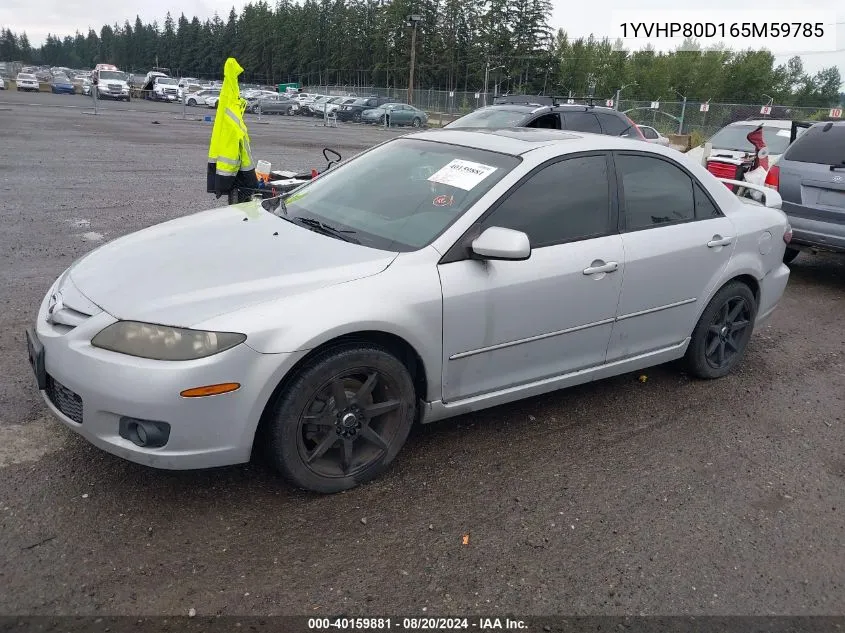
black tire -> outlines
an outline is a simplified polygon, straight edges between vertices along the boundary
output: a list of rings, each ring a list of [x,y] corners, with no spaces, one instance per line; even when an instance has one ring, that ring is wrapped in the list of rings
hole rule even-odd
[[[405,365],[383,347],[365,343],[345,345],[328,349],[311,360],[286,387],[274,404],[270,414],[265,443],[269,461],[292,484],[310,491],[329,494],[349,489],[372,479],[384,471],[404,445],[415,418],[416,396],[413,382]],[[334,404],[339,396],[345,398],[344,407],[338,412]],[[378,406],[385,410],[372,415]]]
[[[699,378],[708,379],[720,378],[731,372],[742,359],[753,331],[753,327],[757,312],[757,304],[754,294],[748,286],[741,282],[735,281],[727,284],[716,293],[702,314],[694,330],[685,358],[686,364],[690,373]]]
[[[352,114],[352,121],[358,123],[360,123],[362,119],[362,116],[361,112],[357,111]]]
[[[197,105],[197,101],[194,99],[192,98],[187,100],[187,106],[196,107]]]
[[[412,126],[415,128],[420,128],[422,124],[422,122],[420,118],[419,117],[415,117],[412,122]]]
[[[798,249],[787,247],[783,259],[784,264],[788,264],[795,260],[801,251]]]

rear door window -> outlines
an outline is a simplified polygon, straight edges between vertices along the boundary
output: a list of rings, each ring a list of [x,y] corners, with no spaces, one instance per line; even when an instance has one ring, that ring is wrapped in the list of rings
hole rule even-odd
[[[621,135],[631,124],[624,122],[620,117],[606,113],[596,113],[604,133],[608,135],[617,136]]]
[[[785,160],[792,161],[825,165],[840,165],[845,167],[845,125],[838,125],[834,124],[825,132],[826,124],[814,126],[801,135],[790,147],[784,156]]]
[[[602,129],[598,119],[594,113],[590,112],[584,112],[573,111],[562,113],[565,129],[573,131],[602,134]]]

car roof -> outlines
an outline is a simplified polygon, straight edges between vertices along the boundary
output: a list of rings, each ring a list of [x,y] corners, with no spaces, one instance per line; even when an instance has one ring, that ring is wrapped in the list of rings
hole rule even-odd
[[[407,138],[416,138],[518,156],[540,148],[565,143],[570,151],[577,151],[593,149],[605,149],[624,148],[633,143],[639,147],[646,146],[651,152],[660,147],[643,141],[604,135],[537,128],[509,127],[507,128],[488,128],[454,129],[442,128],[408,135]]]

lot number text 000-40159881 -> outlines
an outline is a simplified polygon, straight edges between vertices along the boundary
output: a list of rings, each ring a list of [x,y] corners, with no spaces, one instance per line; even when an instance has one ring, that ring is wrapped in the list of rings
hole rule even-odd
[[[770,49],[775,53],[782,53],[804,51],[823,52],[836,50],[836,17],[823,11],[772,10],[764,13],[744,11],[656,10],[642,11],[626,10],[612,12],[611,39],[621,39],[622,47],[634,49],[648,43],[700,47],[721,44],[734,48]]]

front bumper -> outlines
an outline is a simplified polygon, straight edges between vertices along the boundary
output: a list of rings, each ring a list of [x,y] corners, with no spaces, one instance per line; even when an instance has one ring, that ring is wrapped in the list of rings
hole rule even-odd
[[[116,319],[104,312],[93,315],[69,332],[67,326],[56,326],[46,320],[50,290],[40,307],[34,331],[38,346],[43,348],[42,360],[47,384],[41,390],[42,397],[52,413],[68,427],[102,450],[133,462],[157,468],[179,470],[222,466],[249,461],[255,432],[264,408],[277,384],[301,354],[261,354],[244,344],[210,357],[194,361],[170,362],[138,358],[93,347],[90,343],[91,337]],[[166,423],[171,428],[167,443],[159,449],[139,446],[120,434],[122,418]],[[237,381],[241,386],[237,391],[210,397],[184,398],[178,394],[185,388]]]

